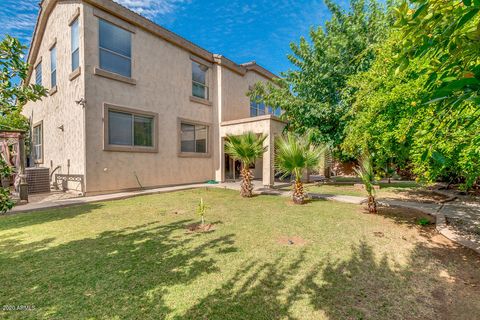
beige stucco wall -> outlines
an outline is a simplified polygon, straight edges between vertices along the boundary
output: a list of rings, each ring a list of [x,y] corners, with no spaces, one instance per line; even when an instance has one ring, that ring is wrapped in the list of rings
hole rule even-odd
[[[233,71],[223,67],[222,74],[222,100],[223,104],[222,113],[222,121],[226,121],[246,118],[250,117],[250,98],[246,95],[252,85],[260,81],[263,82],[269,81],[268,79],[253,71],[248,71],[245,75],[241,75]]]
[[[27,104],[23,113],[32,117],[34,124],[44,121],[44,166],[62,166],[57,173],[84,174],[87,194],[103,193],[145,187],[201,182],[218,177],[222,168],[223,146],[221,123],[228,120],[248,118],[250,113],[250,103],[246,93],[255,82],[269,79],[256,72],[221,59],[181,39],[173,39],[168,31],[144,29],[147,23],[138,16],[130,16],[135,26],[85,2],[49,0],[44,2],[44,7],[55,8],[49,18],[44,36],[37,34],[36,43],[40,43],[38,62],[41,56],[43,60],[43,78],[45,86],[50,87],[50,46],[57,38],[57,92],[40,102]],[[105,104],[158,114],[158,131],[155,136],[158,141],[158,152],[150,153],[109,151],[104,149],[104,108]],[[132,32],[132,78],[127,81],[118,81],[99,73],[98,24],[99,16]],[[208,155],[191,157],[179,153],[179,119],[210,125]],[[192,101],[191,62],[201,56],[209,61],[203,61],[210,67],[207,78],[210,94],[209,103],[205,104]],[[71,81],[70,27],[69,22],[78,10],[80,14],[80,75]],[[83,107],[74,102],[83,97],[87,104]],[[112,5],[110,1],[97,1],[101,7]],[[257,171],[266,170],[263,162],[258,164]],[[81,188],[70,183],[69,188]],[[126,16],[131,15],[130,11],[123,11]],[[259,121],[259,126],[264,125],[264,121]],[[160,37],[151,32],[161,33]],[[57,129],[63,125],[64,131]],[[32,74],[31,83],[36,77]]]
[[[192,89],[191,78],[191,59],[189,53],[139,28],[127,26],[135,32],[132,36],[132,78],[136,80],[136,86],[95,75],[94,68],[99,66],[98,43],[98,19],[95,15],[97,10],[86,4],[85,11],[86,85],[87,106],[86,111],[87,130],[86,135],[86,151],[87,193],[105,192],[139,187],[135,174],[143,187],[202,182],[213,178],[213,153],[208,157],[182,157],[178,155],[179,150],[178,117],[213,125],[213,106],[206,105],[189,101]],[[138,110],[158,113],[159,122],[158,139],[159,148],[158,153],[117,152],[103,150],[104,139],[103,104],[105,103],[122,106]],[[211,68],[208,73],[208,82],[210,87],[211,101],[215,104],[214,73]],[[113,23],[118,22],[115,18],[109,17]]]
[[[69,22],[76,14],[78,10],[82,11],[82,6],[79,1],[71,1],[67,2],[61,2],[56,6],[48,20],[46,29],[35,64],[42,60],[42,85],[50,90],[50,48],[56,41],[57,55],[57,92],[36,102],[30,102],[23,108],[23,114],[31,119],[34,125],[43,121],[43,163],[38,165],[43,167],[62,166],[55,173],[68,174],[85,174],[84,133],[84,111],[82,107],[74,102],[84,96],[84,89],[83,74],[70,81],[69,76],[71,72],[71,53],[70,49],[71,43]],[[82,49],[83,45],[82,18],[80,18],[80,65],[83,65],[83,58]],[[80,185],[76,183],[70,183],[68,188],[80,190]],[[29,82],[34,83],[35,79],[34,73]],[[63,126],[63,132],[59,127]],[[68,162],[71,163],[68,169]]]

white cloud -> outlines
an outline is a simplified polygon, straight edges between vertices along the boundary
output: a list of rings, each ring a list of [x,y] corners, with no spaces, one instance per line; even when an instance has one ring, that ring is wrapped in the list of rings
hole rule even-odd
[[[190,3],[190,0],[114,0],[118,3],[147,18],[152,19],[158,16],[163,16],[175,13],[179,6],[186,3]]]
[[[1,28],[0,33],[0,38],[7,34],[19,38],[25,45],[29,42],[35,26],[38,9],[38,5],[35,1],[27,0],[1,0],[2,4],[0,7],[0,24]]]
[[[19,38],[23,43],[28,44],[32,36],[36,21],[39,8],[38,4],[38,0],[0,0],[0,39],[7,34]],[[113,0],[120,4],[152,20],[161,16],[163,24],[175,20],[175,14],[183,4],[188,4],[192,0]]]

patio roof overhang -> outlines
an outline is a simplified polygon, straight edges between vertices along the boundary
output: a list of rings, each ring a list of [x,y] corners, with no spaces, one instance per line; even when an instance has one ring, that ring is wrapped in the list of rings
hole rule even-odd
[[[260,116],[235,120],[220,122],[220,137],[224,138],[230,135],[240,135],[247,132],[253,132],[257,134],[263,134],[267,135],[267,139],[264,142],[264,146],[268,148],[263,157],[263,168],[262,174],[263,186],[270,187],[274,185],[274,159],[275,137],[281,135],[284,130],[287,123],[276,116],[270,115],[263,115],[265,116]],[[221,157],[223,158],[224,153],[222,148]],[[222,181],[225,179],[222,175]]]
[[[273,115],[265,115],[261,116],[239,119],[221,122],[220,125],[220,131],[222,138],[229,134],[235,135],[236,134],[242,134],[246,132],[251,131],[256,133],[260,133],[269,134],[273,132],[277,134],[282,133],[287,123],[279,118]]]

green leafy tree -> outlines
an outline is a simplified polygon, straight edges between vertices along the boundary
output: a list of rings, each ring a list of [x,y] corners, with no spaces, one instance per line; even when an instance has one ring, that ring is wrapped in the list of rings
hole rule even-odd
[[[23,52],[27,49],[17,39],[7,35],[0,43],[0,130],[6,130],[19,129],[27,131],[29,127],[28,121],[21,113],[22,107],[29,101],[37,101],[47,94],[46,89],[39,85],[33,84],[25,84],[28,72],[29,66],[27,62],[25,62]],[[0,188],[0,212],[4,213],[15,205],[10,196],[10,190],[7,188]]]
[[[421,61],[412,62],[410,66],[396,75],[394,70],[396,65],[394,57],[400,51],[401,34],[397,32],[392,34],[385,42],[376,46],[376,59],[369,70],[350,77],[348,83],[355,93],[347,98],[351,108],[348,115],[351,120],[345,131],[346,136],[342,146],[344,152],[355,158],[361,158],[367,151],[375,154],[373,166],[381,169],[394,166],[403,169],[409,166],[411,161],[410,153],[413,143],[414,135],[417,129],[419,120],[420,102],[426,94],[423,86],[428,77],[418,71]]]
[[[8,189],[6,188],[0,188],[0,213],[5,213],[9,210],[13,208],[15,204],[13,200],[10,197],[10,193]]]
[[[312,132],[310,131],[303,135],[299,135],[292,132],[288,132],[276,140],[275,168],[285,177],[289,175],[293,176],[295,180],[292,193],[293,202],[297,204],[303,204],[305,200],[305,194],[302,181],[302,176],[304,171],[318,166],[320,160],[326,149],[324,146],[316,144],[312,140]]]
[[[242,197],[252,197],[253,186],[252,183],[253,176],[250,170],[250,166],[254,164],[257,159],[263,156],[267,149],[263,144],[268,135],[258,135],[252,132],[248,132],[239,136],[231,135],[227,136],[225,147],[225,152],[233,158],[241,161],[241,174],[242,180],[240,193]]]
[[[396,10],[398,18],[396,24],[402,31],[403,40],[402,45],[403,49],[399,59],[398,71],[404,69],[413,58],[426,57],[423,70],[430,75],[425,85],[430,94],[429,101],[440,102],[437,109],[446,115],[454,109],[462,108],[468,106],[463,101],[472,102],[478,107],[480,103],[480,0],[412,0],[401,5]]]
[[[471,187],[480,175],[480,156],[478,132],[480,132],[480,124],[478,120],[478,110],[472,102],[463,101],[458,105],[463,107],[446,115],[438,112],[438,108],[445,102],[423,103],[429,99],[430,92],[426,85],[430,76],[423,70],[429,62],[428,57],[423,56],[412,59],[406,67],[398,71],[396,58],[403,50],[403,32],[393,32],[389,39],[377,47],[377,57],[371,68],[367,71],[351,77],[349,83],[356,91],[349,101],[352,106],[351,115],[352,120],[346,130],[346,137],[342,146],[347,153],[359,158],[364,152],[368,151],[375,155],[373,162],[374,168],[384,168],[392,162],[401,169],[411,168],[418,178],[425,182],[433,182],[440,179],[450,182],[461,182],[465,188]]]
[[[325,2],[333,17],[322,27],[311,29],[309,41],[302,37],[298,44],[294,43],[290,45],[292,52],[288,58],[295,68],[283,74],[283,79],[277,80],[275,84],[267,84],[257,83],[248,95],[255,100],[263,100],[270,105],[280,106],[285,112],[283,116],[289,123],[290,128],[296,132],[302,133],[309,128],[316,128],[317,134],[315,140],[331,144],[335,148],[343,139],[343,134],[346,121],[345,116],[350,106],[344,102],[342,91],[347,87],[347,80],[349,76],[368,69],[375,57],[375,53],[372,49],[374,44],[384,40],[388,27],[392,22],[391,16],[387,13],[386,9],[375,0],[350,0],[350,10],[344,10],[329,0]]]
[[[416,141],[412,151],[417,173],[422,173],[425,178],[430,181],[441,178],[450,182],[461,181],[464,188],[469,188],[479,180],[480,172],[478,134],[480,125],[480,0],[417,0],[406,2],[397,8],[398,19],[396,25],[402,32],[402,50],[398,57],[397,73],[408,67],[420,58],[425,64],[418,70],[429,77],[422,87],[427,94],[422,100],[423,104],[418,113],[426,116],[428,121],[422,121],[416,133]]]
[[[46,89],[39,85],[33,84],[25,84],[29,67],[27,62],[25,62],[23,52],[27,49],[17,39],[7,35],[0,43],[0,116],[4,117],[9,115],[14,112],[19,112],[25,103],[29,101],[35,101],[40,99],[47,94]],[[2,125],[9,129],[7,125],[2,121]]]
[[[30,126],[29,119],[20,113],[18,109],[14,111],[9,113],[1,117],[0,118],[0,129],[11,130],[19,130],[28,131]]]

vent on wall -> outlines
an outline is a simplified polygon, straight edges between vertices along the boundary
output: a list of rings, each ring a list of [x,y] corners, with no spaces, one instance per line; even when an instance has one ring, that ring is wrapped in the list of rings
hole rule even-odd
[[[42,193],[46,193],[50,192],[50,183],[49,168],[44,168],[38,167],[40,168],[26,168],[26,175],[28,186],[28,193],[31,194]]]

